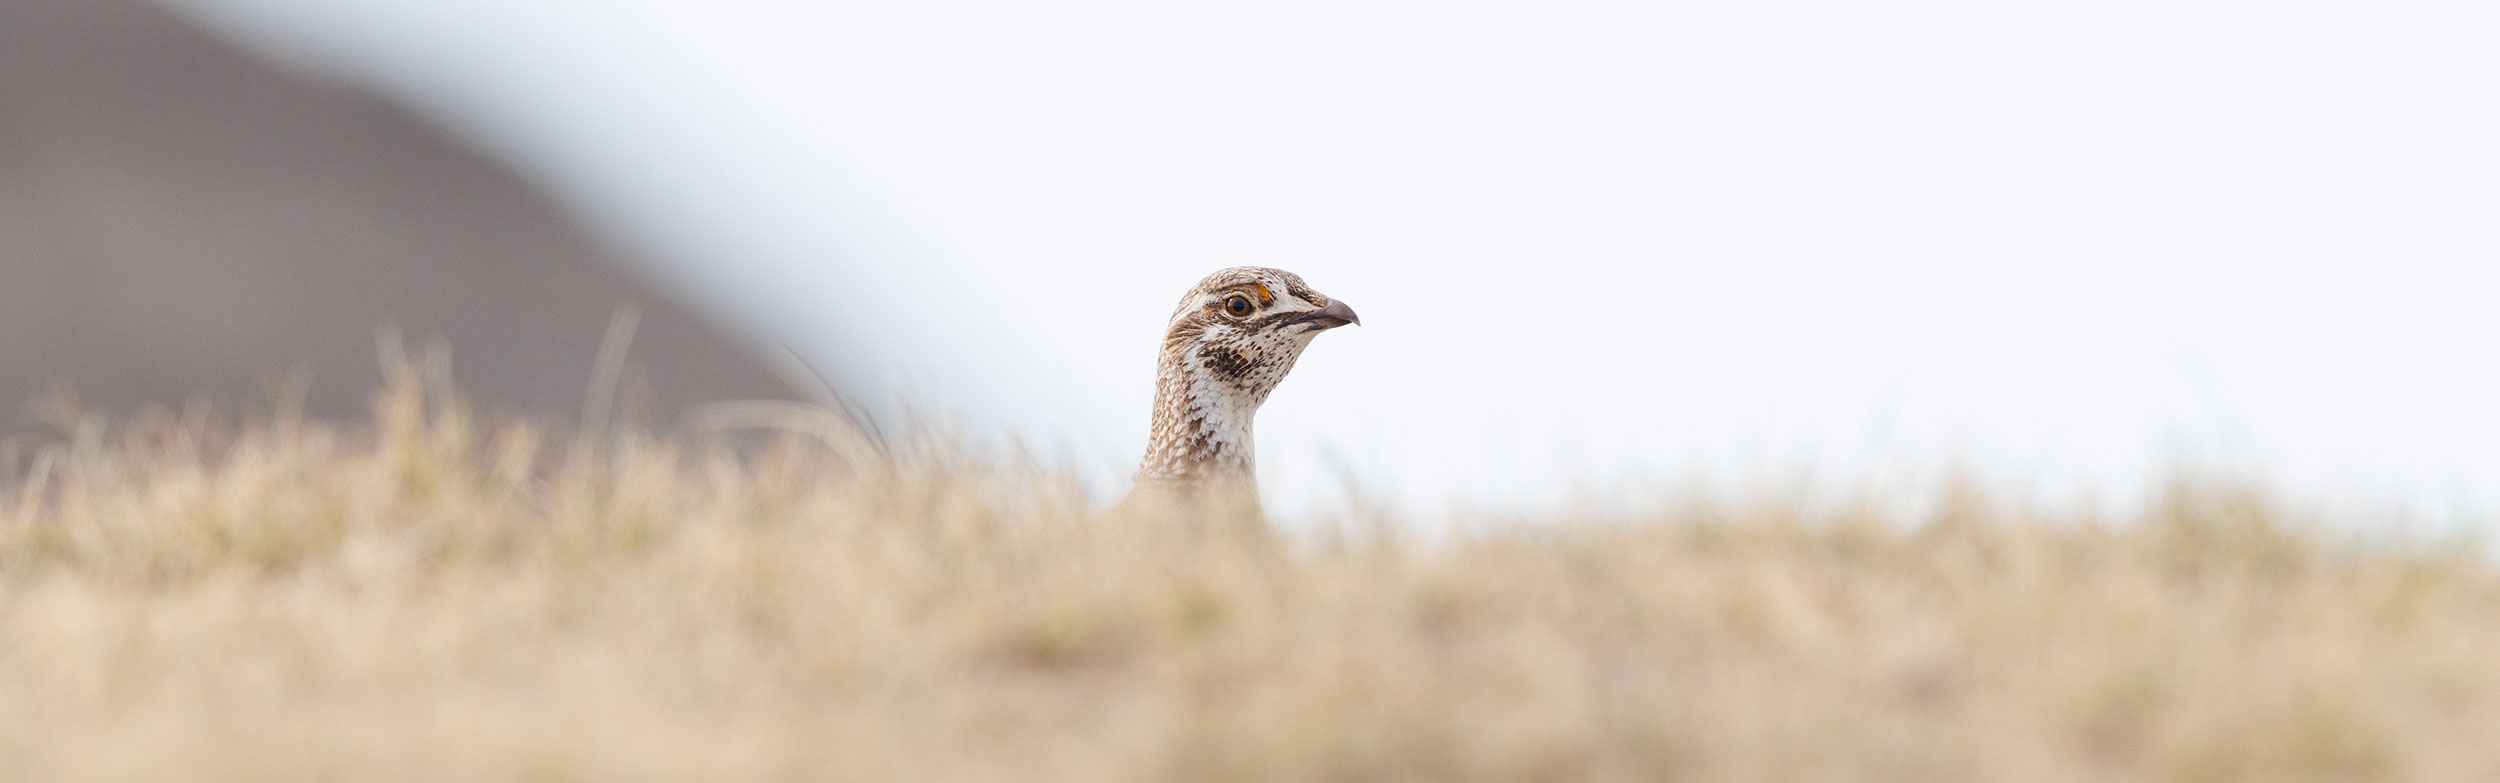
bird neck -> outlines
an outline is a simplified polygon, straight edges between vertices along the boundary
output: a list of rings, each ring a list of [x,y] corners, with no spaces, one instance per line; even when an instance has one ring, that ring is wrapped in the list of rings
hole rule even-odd
[[[1148,448],[1137,475],[1139,483],[1201,484],[1212,480],[1247,485],[1254,483],[1253,423],[1264,394],[1225,383],[1195,361],[1194,352],[1167,355],[1159,365],[1154,415]]]

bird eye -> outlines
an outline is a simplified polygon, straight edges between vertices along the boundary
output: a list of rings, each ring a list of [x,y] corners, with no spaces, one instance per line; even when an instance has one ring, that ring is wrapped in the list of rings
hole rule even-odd
[[[1234,295],[1225,300],[1225,307],[1227,312],[1236,317],[1246,317],[1252,313],[1253,307],[1247,298],[1239,295]]]

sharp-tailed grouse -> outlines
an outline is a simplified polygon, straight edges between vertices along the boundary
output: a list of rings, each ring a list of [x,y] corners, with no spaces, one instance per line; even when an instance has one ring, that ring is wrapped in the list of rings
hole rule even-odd
[[[1295,273],[1265,267],[1238,267],[1219,270],[1201,281],[1181,299],[1168,324],[1160,352],[1152,428],[1148,447],[1136,477],[1139,491],[1193,495],[1211,485],[1254,490],[1253,418],[1258,408],[1287,374],[1305,348],[1319,332],[1360,322],[1353,308],[1310,289]]]

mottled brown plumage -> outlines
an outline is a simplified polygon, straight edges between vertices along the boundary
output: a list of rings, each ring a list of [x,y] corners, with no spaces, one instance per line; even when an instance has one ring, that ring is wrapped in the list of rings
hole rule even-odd
[[[1154,413],[1148,447],[1136,476],[1140,491],[1194,491],[1218,482],[1246,490],[1254,486],[1252,428],[1257,409],[1291,369],[1302,351],[1319,332],[1360,321],[1350,307],[1310,289],[1297,275],[1279,269],[1238,266],[1210,274],[1182,298],[1169,321],[1159,357]]]

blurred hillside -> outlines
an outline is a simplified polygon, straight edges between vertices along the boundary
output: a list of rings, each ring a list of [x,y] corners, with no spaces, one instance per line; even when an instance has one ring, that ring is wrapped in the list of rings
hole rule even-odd
[[[118,411],[149,404],[178,405],[198,393],[230,410],[263,405],[265,379],[299,361],[315,369],[309,407],[321,416],[358,413],[380,378],[375,339],[380,324],[395,324],[412,340],[447,337],[459,382],[487,407],[562,418],[576,414],[614,307],[630,300],[643,308],[632,356],[659,415],[699,400],[779,394],[781,387],[747,347],[616,270],[613,250],[600,246],[542,193],[389,103],[275,68],[213,39],[152,5],[131,0],[0,0],[0,434],[40,427],[23,405],[65,378],[88,406]]]

